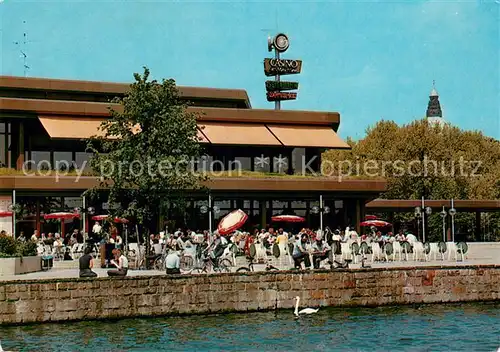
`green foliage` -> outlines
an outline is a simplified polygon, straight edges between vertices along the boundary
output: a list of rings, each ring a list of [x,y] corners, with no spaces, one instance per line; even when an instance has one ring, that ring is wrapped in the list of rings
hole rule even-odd
[[[0,257],[14,257],[33,256],[37,256],[37,244],[32,241],[22,242],[17,240],[13,237],[8,235],[0,235]]]
[[[2,253],[9,256],[14,256],[17,252],[17,247],[18,241],[16,241],[14,237],[7,235],[0,235],[0,253]]]
[[[423,196],[427,199],[500,199],[500,142],[477,131],[464,131],[449,125],[441,127],[431,125],[424,119],[401,126],[392,121],[379,121],[374,126],[367,129],[365,137],[358,141],[348,140],[352,150],[332,150],[323,154],[323,160],[331,165],[336,165],[335,173],[362,175],[372,177],[375,175],[382,176],[388,181],[388,190],[380,198],[393,199],[419,199]],[[474,214],[457,213],[455,220],[456,233],[472,233],[475,223]],[[437,214],[433,214],[429,220],[430,234],[432,238],[442,238],[442,218]],[[500,233],[500,217],[498,213],[489,220],[491,234]],[[396,214],[397,221],[408,222],[414,216],[410,214]],[[370,163],[378,167],[374,170],[366,166]],[[358,165],[357,169],[351,165]]]
[[[135,74],[135,82],[131,85],[130,90],[123,98],[115,99],[115,103],[121,104],[123,111],[111,110],[111,118],[103,122],[101,128],[104,133],[104,137],[94,137],[89,141],[88,149],[94,153],[91,163],[92,170],[102,176],[100,188],[109,187],[109,204],[118,203],[119,207],[110,211],[112,216],[135,218],[139,224],[148,226],[148,222],[157,214],[168,207],[181,206],[186,192],[200,187],[200,182],[205,176],[193,173],[190,161],[200,156],[201,149],[198,138],[198,133],[195,114],[188,112],[186,103],[180,99],[174,80],[149,81],[149,70],[145,67],[143,75]],[[86,195],[93,196],[98,193],[98,188],[86,191]]]

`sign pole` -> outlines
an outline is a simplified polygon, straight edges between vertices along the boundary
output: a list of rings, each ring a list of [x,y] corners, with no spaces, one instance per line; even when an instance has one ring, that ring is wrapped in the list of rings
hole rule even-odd
[[[275,103],[275,110],[280,110],[281,108],[281,104],[280,100],[276,100]],[[275,49],[275,57],[278,61],[280,59],[280,55],[279,51]],[[278,83],[280,80],[280,75],[278,74],[275,77],[275,79]]]
[[[13,234],[12,234],[15,239],[16,237],[16,214],[17,206],[12,213],[13,223]],[[15,205],[16,205],[16,192],[14,189],[12,192],[12,204]]]
[[[323,233],[323,198],[321,194],[320,196],[320,229],[322,235]]]
[[[212,234],[212,202],[212,198],[210,194],[209,193],[208,200],[208,204],[209,210],[208,214],[209,218],[209,229],[210,237]]]

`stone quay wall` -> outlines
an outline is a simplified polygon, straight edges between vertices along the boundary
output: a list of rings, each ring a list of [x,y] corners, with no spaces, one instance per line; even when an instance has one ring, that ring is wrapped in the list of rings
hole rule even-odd
[[[133,276],[124,278],[62,279],[0,282],[0,325],[79,320],[125,318],[130,317],[253,311],[279,309],[293,309],[295,296],[301,296],[301,307],[350,306],[372,306],[451,302],[486,301],[500,300],[500,265],[478,265],[474,266],[350,269],[331,271],[301,271],[259,272],[244,274],[225,274],[165,276]]]

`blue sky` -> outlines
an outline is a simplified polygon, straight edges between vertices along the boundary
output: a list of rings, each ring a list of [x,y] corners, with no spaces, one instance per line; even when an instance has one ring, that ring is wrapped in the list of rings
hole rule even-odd
[[[271,55],[267,51],[267,35],[282,31],[289,34],[291,45],[283,57],[303,60],[302,74],[288,77],[300,81],[298,100],[282,103],[283,109],[337,111],[341,113],[340,136],[363,137],[366,128],[382,118],[404,123],[424,116],[433,79],[435,80],[446,120],[465,129],[477,129],[500,140],[500,42],[499,35],[500,1],[492,0],[459,2],[445,1],[300,2],[184,1],[42,1],[0,0],[1,55],[0,66],[2,75],[23,75],[23,66],[18,47],[13,42],[21,39],[25,30],[28,34],[28,76],[74,79],[131,82],[133,72],[141,72],[143,64],[150,68],[154,78],[173,78],[181,85],[247,89],[254,108],[273,108],[273,104],[266,101],[262,60]]]

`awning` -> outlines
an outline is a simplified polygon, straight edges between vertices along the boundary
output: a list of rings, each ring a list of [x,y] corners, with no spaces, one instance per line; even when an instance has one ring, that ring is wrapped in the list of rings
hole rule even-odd
[[[283,145],[290,147],[314,147],[325,148],[346,149],[350,149],[350,146],[335,133],[331,127],[296,126],[278,125],[267,125],[270,131],[280,140]]]
[[[96,118],[66,117],[56,117],[40,116],[39,120],[51,138],[58,139],[87,139],[93,136],[104,136],[103,132],[98,129],[103,119]]]
[[[104,136],[104,132],[99,129],[100,125],[105,119],[97,118],[67,117],[67,116],[56,117],[52,116],[40,116],[39,119],[44,128],[52,139],[88,139],[94,136]],[[202,133],[198,130],[198,136],[200,140],[200,143],[208,143],[208,141]],[[134,133],[136,133],[141,129],[138,127],[133,129]]]
[[[212,144],[233,145],[256,145],[279,146],[283,146],[268,130],[265,125],[261,124],[214,123],[207,122],[205,123],[200,122],[198,126],[202,132]]]

